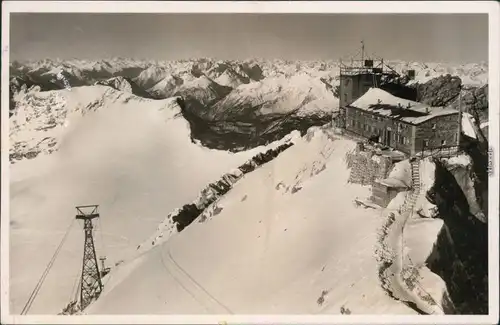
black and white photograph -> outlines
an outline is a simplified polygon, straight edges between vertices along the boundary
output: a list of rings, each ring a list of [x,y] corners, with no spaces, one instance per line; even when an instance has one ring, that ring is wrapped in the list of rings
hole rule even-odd
[[[295,10],[293,2],[119,2],[2,2],[2,228],[2,323],[96,323],[100,316],[155,316],[158,323],[274,324],[314,324],[350,322],[414,323],[453,324],[442,315],[483,323],[498,321],[498,124],[499,115],[498,44],[498,2],[408,2],[408,8],[401,2],[304,2]]]

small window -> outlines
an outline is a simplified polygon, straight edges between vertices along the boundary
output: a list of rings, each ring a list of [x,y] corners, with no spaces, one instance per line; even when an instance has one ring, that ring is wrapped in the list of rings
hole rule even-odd
[[[446,140],[441,140],[441,144],[442,146],[446,145]]]
[[[432,130],[436,130],[436,123],[433,123],[432,126]]]
[[[424,146],[427,147],[429,146],[429,140],[424,140]]]

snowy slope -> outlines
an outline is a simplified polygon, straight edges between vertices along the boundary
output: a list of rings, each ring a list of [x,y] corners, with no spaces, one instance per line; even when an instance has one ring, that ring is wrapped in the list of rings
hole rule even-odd
[[[233,88],[235,88],[242,84],[246,84],[250,82],[250,78],[246,77],[235,72],[234,70],[230,69],[226,69],[222,74],[215,79],[214,79],[217,83],[221,85],[226,86]]]
[[[147,89],[153,86],[159,82],[163,79],[168,76],[168,70],[163,67],[151,66],[150,66],[139,74],[135,80],[136,83],[146,89]]]
[[[477,137],[472,115],[468,113],[463,113],[462,116],[462,132],[466,135],[470,137],[475,139]]]
[[[88,314],[188,314],[199,313],[234,314],[339,313],[342,305],[356,314],[415,314],[413,310],[386,295],[379,285],[374,249],[378,229],[383,221],[378,210],[365,209],[349,203],[355,198],[369,196],[369,188],[347,183],[349,174],[344,161],[345,152],[354,149],[355,143],[349,140],[335,139],[327,133],[315,129],[275,159],[241,179],[229,193],[216,203],[222,210],[211,221],[193,224],[169,240],[128,263],[124,263],[112,273],[99,300],[87,309]]]
[[[284,114],[297,111],[299,115],[317,114],[320,115],[328,114],[334,111],[338,108],[338,99],[334,96],[332,91],[320,80],[314,79],[305,74],[301,74],[288,78],[283,76],[271,78],[267,78],[259,82],[252,82],[248,84],[241,85],[235,89],[226,97],[214,106],[211,118],[220,120],[229,115],[233,116],[253,114],[259,115],[272,114]]]
[[[488,83],[488,62],[458,64],[436,63],[404,62],[402,61],[393,61],[388,63],[393,68],[400,73],[406,70],[413,69],[416,73],[414,82],[422,84],[436,77],[437,77],[449,74],[453,76],[457,76],[461,78],[463,84],[469,86],[481,86]]]
[[[63,73],[73,86],[89,85],[98,80],[107,79],[116,76],[121,76],[130,78],[135,77],[152,63],[138,60],[118,58],[104,60],[69,60],[63,61],[58,59],[52,60],[47,59],[38,61],[23,62],[22,64],[17,62],[12,62],[10,72],[12,76],[26,76],[41,85],[46,84],[57,77],[58,73]]]
[[[102,85],[111,87],[117,90],[123,91],[124,92],[133,93],[132,86],[130,82],[124,78],[122,77],[116,77],[101,81],[96,82],[96,85]]]
[[[29,143],[35,143],[50,135],[56,143],[57,150],[50,155],[41,155],[33,159],[24,159],[11,166],[10,238],[11,242],[10,281],[11,312],[19,313],[68,226],[74,218],[76,205],[100,204],[101,221],[97,226],[96,241],[98,253],[107,255],[110,267],[134,251],[137,245],[149,236],[170,211],[196,198],[201,188],[243,162],[264,148],[238,154],[209,150],[191,142],[188,123],[182,118],[175,99],[153,101],[145,99],[104,86],[87,86],[35,94],[38,107],[25,101],[11,125],[18,125],[11,141],[22,139]],[[82,225],[75,223],[61,252],[30,311],[31,314],[59,312],[68,301],[74,280],[80,270],[83,239]],[[50,131],[36,130],[51,119],[55,125]],[[26,261],[30,261],[30,267],[26,268]]]
[[[167,98],[172,96],[176,91],[179,86],[183,84],[183,79],[173,75],[169,75],[162,79],[149,89],[148,92],[158,97],[162,97]]]
[[[189,79],[184,81],[177,89],[175,93],[176,96],[181,96],[185,98],[191,97],[194,98],[202,104],[207,106],[212,104],[218,101],[227,95],[231,90],[231,88],[217,84],[216,82],[204,75],[198,77],[193,77]]]

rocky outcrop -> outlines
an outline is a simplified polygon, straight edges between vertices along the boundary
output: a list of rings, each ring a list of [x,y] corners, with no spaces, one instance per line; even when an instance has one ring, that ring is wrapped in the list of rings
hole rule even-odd
[[[441,160],[446,169],[454,176],[457,183],[460,187],[466,198],[470,209],[470,213],[483,223],[487,223],[487,218],[478,202],[478,198],[481,194],[476,192],[475,175],[472,161],[469,156],[465,155]]]
[[[37,86],[29,90],[23,85],[19,93],[13,98],[14,108],[11,112],[10,125],[10,139],[9,158],[11,163],[26,159],[32,159],[42,154],[50,154],[57,150],[57,146],[58,142],[56,136],[64,123],[67,114],[65,98],[56,93],[48,93],[48,95],[40,96],[39,87]],[[43,132],[45,136],[36,138],[32,136],[32,132]]]
[[[460,78],[455,76],[448,75],[440,76],[429,81],[423,84],[416,85],[417,91],[417,101],[433,106],[446,106],[456,99],[460,93],[462,82]]]
[[[462,298],[460,298],[460,287],[466,276],[464,266],[457,254],[453,240],[450,234],[449,228],[444,224],[436,240],[431,253],[426,260],[426,264],[430,271],[437,275],[446,282],[447,291],[441,299],[443,308],[446,314],[458,314],[462,312],[460,304]],[[456,304],[456,303],[458,303],[458,309]]]
[[[485,86],[477,87],[472,86],[468,87],[464,87],[461,92],[461,101],[458,97],[451,103],[451,107],[457,109],[460,107],[460,102],[463,111],[471,113],[474,117],[478,117],[481,123],[488,120],[488,85],[483,85]]]
[[[429,266],[434,272],[441,275],[447,284],[452,300],[459,314],[488,314],[488,226],[472,215],[471,210],[467,197],[453,175],[440,160],[436,160],[435,182],[433,187],[427,193],[427,199],[438,207],[439,218],[443,219],[448,230],[456,254],[452,254],[446,251],[446,245],[435,248],[444,256],[457,260],[449,270],[450,264],[444,259]]]

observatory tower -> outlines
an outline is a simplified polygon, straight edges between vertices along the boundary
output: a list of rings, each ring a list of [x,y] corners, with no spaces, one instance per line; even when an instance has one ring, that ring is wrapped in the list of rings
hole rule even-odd
[[[360,59],[357,55],[347,62],[340,60],[340,78],[339,93],[340,107],[344,107],[350,104],[359,98],[371,88],[375,87],[379,87],[382,81],[383,69],[384,64],[383,59],[377,60],[365,57],[365,53],[364,42],[362,41]]]

